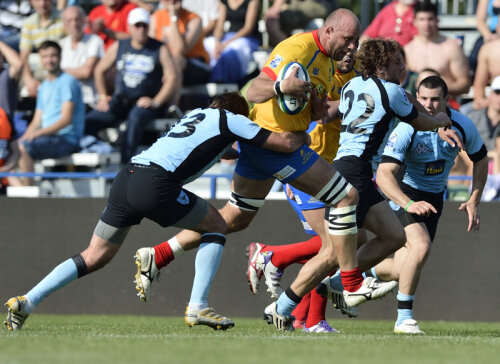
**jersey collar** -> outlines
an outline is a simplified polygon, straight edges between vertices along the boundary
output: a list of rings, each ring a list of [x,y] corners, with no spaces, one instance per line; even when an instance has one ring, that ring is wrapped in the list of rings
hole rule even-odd
[[[319,49],[325,56],[329,57],[329,56],[324,48],[321,44],[319,38],[318,30],[313,30],[312,33],[314,39]]]

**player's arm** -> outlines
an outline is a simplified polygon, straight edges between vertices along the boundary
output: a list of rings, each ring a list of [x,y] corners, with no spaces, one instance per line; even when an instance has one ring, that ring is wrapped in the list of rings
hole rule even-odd
[[[271,78],[266,72],[261,71],[259,75],[252,81],[247,92],[247,98],[250,103],[263,103],[277,96],[275,88],[276,80]],[[280,92],[284,94],[289,94],[304,100],[307,99],[307,93],[311,91],[311,83],[298,79],[297,76],[299,69],[297,68],[294,73],[287,78],[281,81],[279,85]]]
[[[377,170],[376,178],[377,184],[388,198],[408,212],[422,216],[427,216],[431,213],[437,213],[437,210],[429,203],[425,201],[413,201],[402,191],[396,177],[402,163],[396,159],[389,157],[383,157],[383,158]]]
[[[272,150],[285,153],[292,153],[300,147],[305,144],[310,145],[311,140],[309,134],[302,132],[271,132],[267,138],[261,146],[261,147]]]
[[[459,210],[467,212],[468,218],[468,225],[467,230],[468,232],[472,231],[476,232],[479,231],[480,225],[480,219],[478,209],[483,190],[487,180],[488,172],[488,158],[486,154],[483,158],[478,161],[473,162],[472,191],[469,199],[460,205]]]
[[[450,94],[454,95],[458,95],[468,93],[470,88],[470,70],[468,61],[461,47],[457,44],[453,42],[451,49],[451,53],[449,68],[453,79],[447,79],[446,81],[448,88]]]
[[[479,109],[483,108],[488,106],[488,99],[485,93],[485,89],[488,83],[490,76],[488,69],[488,54],[491,50],[489,44],[485,44],[480,50],[478,56],[478,62],[474,79],[473,90],[473,102],[474,108]]]

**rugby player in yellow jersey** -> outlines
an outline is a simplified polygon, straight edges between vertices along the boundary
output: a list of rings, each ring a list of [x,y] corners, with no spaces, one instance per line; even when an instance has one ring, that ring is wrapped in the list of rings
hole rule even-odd
[[[308,240],[300,243],[279,245],[267,245],[260,243],[251,243],[248,248],[248,259],[247,275],[250,288],[253,294],[257,294],[260,279],[264,275],[265,281],[272,298],[278,298],[282,293],[280,282],[285,268],[294,263],[303,263],[317,254],[321,247],[322,243],[318,233],[324,229],[325,204],[287,184],[286,189],[287,197],[303,224],[305,232],[315,236]],[[313,289],[304,298],[293,312],[295,319],[294,328],[303,328],[304,332],[312,333],[337,332],[325,319],[326,297],[323,297]],[[328,162],[332,163],[339,145],[341,119],[337,119],[326,124],[321,124],[314,122],[309,127],[311,139],[310,147]],[[342,87],[348,81],[359,74],[355,68],[354,52],[348,52],[341,61],[335,62],[334,86],[328,94],[329,100],[339,100]],[[357,316],[357,308],[346,306],[343,297],[333,296],[335,307],[352,317]]]
[[[239,231],[247,227],[262,205],[276,178],[284,183],[288,183],[325,203],[329,207],[321,237],[324,245],[318,254],[306,263],[289,289],[270,307],[273,324],[280,330],[288,330],[294,321],[290,313],[304,295],[313,288],[333,269],[335,255],[338,259],[344,286],[344,299],[350,306],[356,306],[368,300],[382,297],[394,288],[391,284],[373,279],[363,279],[357,263],[356,250],[357,231],[356,218],[357,191],[327,162],[305,145],[293,153],[265,153],[241,143],[241,151],[233,178],[231,199],[220,211],[227,225],[227,233]],[[316,31],[292,36],[277,46],[258,77],[251,84],[246,95],[250,102],[256,103],[251,116],[256,123],[270,131],[306,131],[311,120],[331,121],[338,117],[338,101],[326,100],[326,95],[334,86],[334,60],[340,60],[349,52],[353,52],[357,49],[360,32],[359,19],[348,9],[338,9],[327,17],[322,27]],[[204,246],[198,250],[192,296],[194,291],[203,291],[203,302],[190,302],[185,317],[194,315],[202,309],[212,281],[197,273],[207,266],[217,268],[213,263],[220,259],[223,249],[208,249]],[[304,100],[310,91],[311,98],[304,110],[295,115],[288,115],[281,111],[276,100],[277,92],[293,95]],[[282,67],[292,61],[297,61],[307,68],[312,82],[304,82],[295,77],[289,77],[276,84],[277,76]],[[193,248],[199,245],[200,234],[184,229],[172,239],[164,243],[185,249]],[[143,279],[144,291],[149,291],[150,283],[155,275],[157,264],[165,265],[154,256],[154,250],[150,249],[140,267],[149,278]]]

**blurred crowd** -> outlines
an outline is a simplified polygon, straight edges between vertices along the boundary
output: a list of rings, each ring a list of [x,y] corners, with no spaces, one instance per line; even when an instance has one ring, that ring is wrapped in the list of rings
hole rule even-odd
[[[117,142],[123,163],[127,162],[141,144],[146,126],[157,118],[179,118],[184,114],[179,106],[183,87],[211,82],[237,84],[241,87],[255,76],[254,59],[255,52],[262,49],[262,33],[266,33],[271,47],[298,31],[307,31],[320,26],[323,19],[343,2],[334,0],[270,0],[268,9],[263,9],[262,0],[1,0],[0,5],[0,171],[17,170],[21,172],[33,171],[35,160],[60,157],[80,150],[82,136],[90,135],[98,139]],[[500,26],[498,22],[500,0],[478,0],[476,12],[477,39],[470,54],[466,54],[459,42],[440,33],[438,1],[389,0],[364,31],[360,42],[370,38],[387,37],[397,40],[404,47],[408,72],[401,84],[412,94],[423,75],[438,74],[446,81],[450,94],[449,107],[459,109],[474,121],[487,145],[490,159],[491,191],[486,193],[488,199],[499,198],[497,177],[500,173],[500,65],[496,61],[500,55]],[[471,175],[472,164],[464,152],[460,154],[452,173],[459,175]],[[28,185],[34,182],[28,178],[11,178],[1,184]],[[472,95],[472,102],[464,105],[462,95]],[[110,128],[119,131],[113,138],[106,131]]]

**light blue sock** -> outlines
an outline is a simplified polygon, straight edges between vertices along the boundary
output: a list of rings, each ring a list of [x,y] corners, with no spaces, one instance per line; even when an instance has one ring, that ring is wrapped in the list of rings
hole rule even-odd
[[[372,267],[370,271],[371,271],[372,276],[376,279],[379,280],[379,277],[377,276],[375,267]]]
[[[330,285],[332,289],[336,291],[343,292],[344,288],[341,281],[340,269],[331,277],[330,281]]]
[[[398,292],[397,296],[398,304],[398,315],[397,319],[396,324],[397,325],[401,324],[404,320],[409,319],[413,319],[413,308],[412,308],[415,295],[410,295],[404,294],[399,291]]]
[[[32,309],[38,305],[43,299],[55,291],[63,287],[67,284],[77,279],[78,277],[78,272],[77,267],[73,259],[70,258],[57,266],[44,278],[25,295],[33,305]]]
[[[220,243],[209,242],[204,240],[209,240],[211,236],[215,238],[216,241],[222,239],[225,243],[225,237],[221,234],[205,234],[202,238],[203,243],[199,246],[195,261],[195,275],[190,299],[190,303],[196,303],[207,304],[207,302],[209,291],[220,262],[224,246]]]
[[[295,308],[297,304],[287,296],[285,292],[283,292],[280,296],[277,301],[277,313],[282,316],[290,316],[292,312]]]

